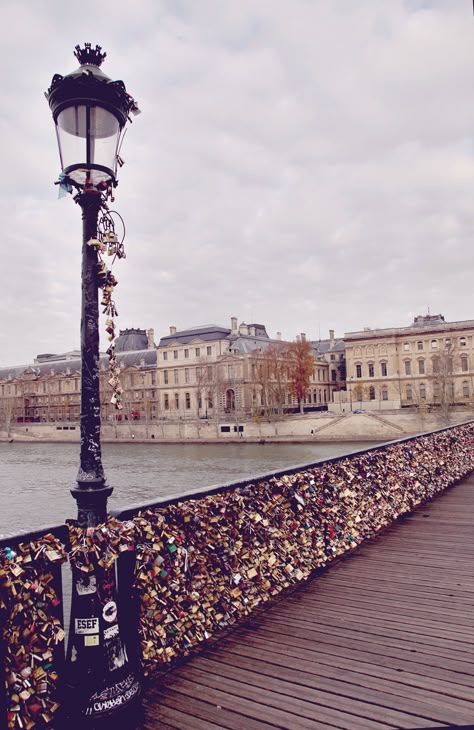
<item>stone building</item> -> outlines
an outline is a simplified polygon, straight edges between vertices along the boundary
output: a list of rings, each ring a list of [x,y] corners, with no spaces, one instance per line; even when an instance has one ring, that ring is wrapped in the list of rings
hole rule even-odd
[[[442,315],[420,315],[407,327],[383,329],[369,329],[345,334],[348,391],[353,404],[363,408],[426,406],[466,405],[472,402],[474,386],[473,377],[474,320],[446,322]]]
[[[334,330],[329,330],[329,339],[325,339],[312,342],[313,349],[315,358],[325,360],[329,366],[330,401],[333,401],[333,393],[338,391],[345,390],[346,386],[346,369],[345,346],[344,338],[335,338]]]
[[[268,335],[264,325],[243,323],[237,327],[237,318],[232,318],[230,328],[213,325],[196,327],[177,332],[175,327],[170,327],[170,334],[161,338],[158,347],[154,344],[154,331],[131,328],[121,331],[115,342],[120,383],[123,389],[123,409],[118,412],[110,400],[112,393],[109,384],[108,357],[104,353],[100,357],[99,367],[102,421],[111,424],[138,421],[145,425],[158,421],[213,418],[225,421],[297,410],[297,402],[291,394],[287,378],[280,385],[280,399],[277,404],[275,384],[265,374],[266,355],[279,346],[285,347],[280,336],[273,340]],[[75,351],[59,355],[53,354],[39,355],[32,365],[0,368],[0,430],[8,430],[14,423],[56,423],[58,428],[75,430],[80,419],[80,353]],[[328,365],[323,359],[317,359],[305,403],[307,409],[324,407],[330,400]]]
[[[266,353],[278,351],[279,345],[284,354],[284,345],[279,334],[276,339],[270,339],[263,324],[237,324],[237,318],[231,317],[231,328],[214,325],[206,325],[179,331],[170,326],[170,333],[161,339],[158,346],[158,380],[161,400],[160,407],[162,417],[195,418],[212,418],[216,416],[242,418],[254,415],[265,415],[276,410],[274,383],[265,374]],[[305,404],[322,404],[328,403],[330,391],[327,364],[318,358]],[[294,410],[297,405],[287,381],[282,384],[279,404],[283,411]]]
[[[0,430],[8,430],[13,423],[50,423],[71,424],[69,428],[74,429],[80,417],[80,352],[75,351],[63,354],[39,354],[32,365],[0,368]],[[153,330],[122,330],[116,341],[117,363],[121,373],[120,377],[124,390],[124,413],[119,413],[110,402],[111,390],[107,383],[108,377],[108,357],[104,354],[100,355],[99,370],[101,385],[101,407],[103,420],[136,418],[140,413],[155,414],[158,398],[156,392],[156,347],[153,341]]]

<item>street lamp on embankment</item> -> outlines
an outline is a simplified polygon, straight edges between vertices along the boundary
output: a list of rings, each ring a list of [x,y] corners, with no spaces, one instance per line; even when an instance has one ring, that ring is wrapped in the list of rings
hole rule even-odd
[[[100,68],[106,54],[86,43],[83,49],[76,45],[75,54],[80,68],[65,76],[55,74],[46,95],[54,119],[61,163],[60,188],[72,194],[82,213],[81,384],[80,462],[76,485],[71,492],[77,503],[78,514],[77,527],[85,531],[107,522],[107,501],[113,489],[106,482],[101,456],[99,372],[99,313],[98,290],[102,287],[104,312],[109,318],[109,330],[113,336],[115,308],[111,295],[116,281],[102,259],[103,251],[123,257],[123,243],[116,238],[107,204],[117,183],[117,168],[121,161],[117,152],[130,114],[139,112],[137,106],[121,81],[112,81]],[[126,707],[139,695],[140,686],[129,664],[125,647],[121,639],[117,613],[117,594],[114,568],[90,573],[73,568],[71,623],[66,665],[66,685],[73,689],[66,704],[71,718],[80,717],[85,728],[87,718],[94,722]],[[114,372],[115,354],[113,343],[108,350],[113,402],[120,408],[121,390]],[[98,232],[100,220],[106,221]]]

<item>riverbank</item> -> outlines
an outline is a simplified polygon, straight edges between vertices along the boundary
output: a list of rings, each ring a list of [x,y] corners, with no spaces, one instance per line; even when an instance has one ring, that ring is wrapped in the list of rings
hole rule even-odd
[[[102,443],[146,443],[177,444],[181,443],[202,444],[248,443],[253,444],[278,443],[306,443],[388,441],[472,420],[474,413],[469,409],[456,409],[451,412],[448,424],[436,411],[428,414],[421,414],[415,411],[390,411],[349,413],[341,414],[325,413],[294,415],[277,420],[243,421],[236,420],[228,421],[158,421],[147,424],[138,422],[106,423],[102,425]],[[65,443],[78,442],[80,438],[80,427],[78,423],[34,423],[30,424],[15,424],[8,433],[0,430],[0,442],[24,442]]]

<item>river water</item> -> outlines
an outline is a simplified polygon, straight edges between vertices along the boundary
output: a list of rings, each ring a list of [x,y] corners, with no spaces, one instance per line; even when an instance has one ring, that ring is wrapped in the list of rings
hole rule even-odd
[[[319,443],[289,444],[281,443],[247,444],[104,444],[102,448],[104,466],[108,483],[115,488],[108,504],[110,509],[118,509],[131,505],[145,503],[192,489],[221,484],[335,456],[371,446],[367,443]],[[15,533],[61,523],[67,518],[76,516],[76,505],[68,490],[75,485],[79,459],[79,444],[0,443],[0,536],[8,536]]]

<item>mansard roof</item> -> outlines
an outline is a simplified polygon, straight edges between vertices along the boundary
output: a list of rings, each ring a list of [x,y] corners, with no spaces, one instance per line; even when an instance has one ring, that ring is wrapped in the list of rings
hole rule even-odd
[[[165,336],[161,338],[158,347],[170,347],[173,343],[180,344],[186,344],[200,340],[206,342],[226,339],[231,335],[231,330],[227,328],[212,324],[210,325],[204,325],[184,330]]]
[[[18,379],[32,375],[37,378],[46,377],[53,375],[73,376],[81,373],[81,361],[77,358],[64,360],[60,359],[37,364],[7,367],[0,368],[0,381]],[[127,352],[117,353],[117,364],[126,368],[131,367],[149,367],[156,366],[157,360],[157,350],[155,348],[143,350],[135,350]],[[105,369],[108,367],[108,356],[102,352],[99,359],[99,369]]]
[[[334,340],[327,339],[323,340],[313,341],[311,343],[313,349],[318,355],[322,355],[327,353],[338,352],[343,352],[345,349],[345,344],[343,339],[339,338],[335,338]]]
[[[344,334],[344,340],[347,341],[383,337],[400,336],[417,335],[421,336],[433,333],[461,330],[468,330],[474,328],[474,320],[466,320],[450,322],[445,320],[443,315],[420,315],[416,317],[411,325],[403,327],[387,328],[367,328],[362,331],[349,332]]]
[[[117,353],[121,352],[140,351],[147,349],[148,345],[148,340],[146,332],[144,329],[132,328],[121,330],[115,342],[115,348]]]

